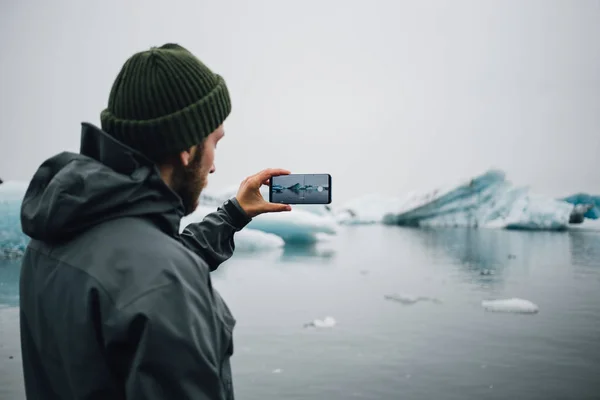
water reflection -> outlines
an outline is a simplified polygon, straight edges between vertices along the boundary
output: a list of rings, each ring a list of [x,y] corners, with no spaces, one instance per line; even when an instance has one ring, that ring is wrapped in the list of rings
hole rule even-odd
[[[330,262],[336,255],[336,251],[333,243],[325,242],[311,242],[309,243],[299,243],[287,244],[281,248],[265,250],[235,252],[231,260],[234,261],[259,261],[265,264],[275,264],[279,262]]]
[[[457,229],[421,229],[418,234],[422,241],[425,248],[432,249],[435,256],[444,255],[449,256],[456,262],[474,271],[480,271],[484,269],[504,267],[511,259],[527,260],[530,256],[529,252],[521,244],[523,238],[515,235],[505,234],[510,232],[495,230]]]
[[[248,252],[235,252],[231,259],[227,261],[211,274],[213,278],[219,281],[232,280],[238,281],[254,278],[246,274],[250,271],[250,275],[262,274],[274,267],[277,269],[283,264],[293,264],[301,268],[313,265],[326,264],[333,265],[333,261],[336,255],[336,251],[333,247],[332,243],[317,242],[308,244],[287,244],[282,248],[262,251]]]
[[[573,267],[573,274],[576,279],[596,285],[600,282],[600,232],[572,231],[569,236],[569,241],[571,257],[571,263]]]
[[[420,229],[413,231],[415,235],[432,258],[434,262],[449,263],[457,266],[457,272],[462,275],[462,279],[482,286],[493,286],[501,284],[507,279],[508,273],[518,276],[530,273],[532,268],[541,268],[554,266],[558,264],[568,265],[571,261],[570,236],[568,232],[538,232],[483,229]],[[589,244],[590,247],[598,244]]]
[[[569,235],[570,252],[572,256],[572,264],[576,266],[593,267],[600,268],[600,232],[572,231]]]
[[[286,245],[280,258],[280,261],[285,262],[303,262],[309,260],[312,262],[330,262],[335,257],[336,252],[331,243],[323,242],[319,242],[311,244],[302,244]]]

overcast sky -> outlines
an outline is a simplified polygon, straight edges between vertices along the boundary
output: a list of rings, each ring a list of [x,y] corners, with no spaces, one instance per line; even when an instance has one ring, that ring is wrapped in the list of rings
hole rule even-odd
[[[600,191],[600,1],[503,1],[375,1],[335,0],[171,1],[29,1],[5,0],[0,7],[0,177],[6,180],[28,180],[42,161],[62,150],[79,151],[80,121],[98,124],[100,111],[106,107],[110,87],[125,60],[135,52],[172,41],[185,46],[226,80],[232,96],[233,112],[225,124],[226,138],[218,145],[216,174],[209,179],[209,188],[222,188],[266,167],[284,167],[296,173],[331,173],[336,202],[368,192],[396,195],[474,175],[493,167],[503,169],[516,184],[528,184],[541,193],[561,195],[577,191]]]

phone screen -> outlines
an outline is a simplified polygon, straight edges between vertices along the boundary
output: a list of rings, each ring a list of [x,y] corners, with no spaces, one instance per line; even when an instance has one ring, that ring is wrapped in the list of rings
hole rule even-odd
[[[291,174],[289,175],[284,175],[271,178],[269,196],[269,201],[274,203],[295,204],[331,204],[331,176],[328,174]]]

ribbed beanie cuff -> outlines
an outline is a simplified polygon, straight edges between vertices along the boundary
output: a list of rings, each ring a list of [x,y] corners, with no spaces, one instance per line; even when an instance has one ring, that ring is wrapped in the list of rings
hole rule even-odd
[[[214,74],[186,50],[177,45],[165,45],[162,49],[172,50],[167,57],[160,57],[160,62],[132,62],[133,57],[126,63],[114,84],[109,101],[109,107],[101,112],[101,126],[104,131],[153,160],[161,160],[164,156],[174,155],[200,143],[221,125],[231,112],[231,102],[228,90],[224,80],[220,75]],[[159,69],[154,64],[164,67]],[[164,113],[165,109],[171,113]]]

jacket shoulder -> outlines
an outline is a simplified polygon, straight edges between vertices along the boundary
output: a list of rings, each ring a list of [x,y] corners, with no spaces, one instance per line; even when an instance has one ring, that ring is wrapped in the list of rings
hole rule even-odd
[[[189,250],[178,240],[164,233],[151,222],[142,218],[131,217],[109,221],[92,228],[67,243],[52,247],[38,242],[36,249],[55,260],[84,272],[100,284],[117,306],[129,303],[145,293],[170,284],[183,285],[189,289],[201,290],[209,278],[210,271],[205,262]]]

